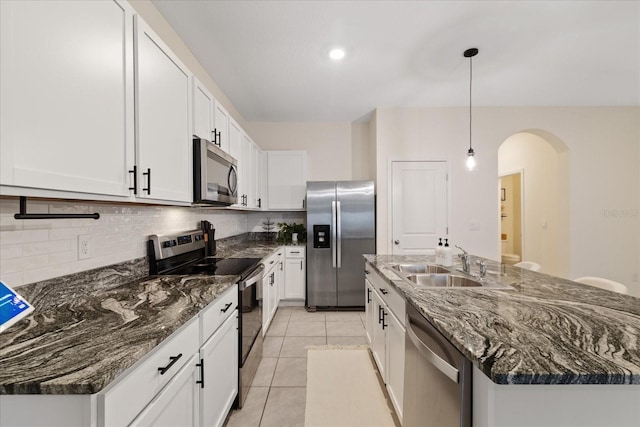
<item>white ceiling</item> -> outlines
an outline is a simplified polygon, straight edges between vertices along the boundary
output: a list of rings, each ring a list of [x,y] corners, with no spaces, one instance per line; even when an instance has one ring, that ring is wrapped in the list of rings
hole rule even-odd
[[[588,106],[640,105],[640,1],[249,1],[153,0],[154,4],[182,38],[241,114],[249,121],[297,122],[312,121],[351,121],[359,119],[378,107],[425,106],[467,106],[469,101],[469,60],[461,55],[466,48],[477,47],[480,51],[473,61],[473,105],[484,106]],[[331,62],[326,54],[335,44],[347,47],[347,57],[340,63]]]

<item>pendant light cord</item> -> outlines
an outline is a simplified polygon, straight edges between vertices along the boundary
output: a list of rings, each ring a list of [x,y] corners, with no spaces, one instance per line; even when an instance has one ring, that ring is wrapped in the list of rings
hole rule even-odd
[[[470,148],[468,149],[472,150],[472,57],[469,57],[470,65],[470,75],[469,96],[470,100],[469,105],[469,136]]]

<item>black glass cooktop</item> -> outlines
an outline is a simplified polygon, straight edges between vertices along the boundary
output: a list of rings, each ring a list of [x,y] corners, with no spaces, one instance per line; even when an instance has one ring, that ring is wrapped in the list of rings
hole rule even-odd
[[[243,276],[255,267],[260,262],[260,258],[204,258],[202,259],[173,271],[172,274],[197,274],[220,275],[239,275]]]

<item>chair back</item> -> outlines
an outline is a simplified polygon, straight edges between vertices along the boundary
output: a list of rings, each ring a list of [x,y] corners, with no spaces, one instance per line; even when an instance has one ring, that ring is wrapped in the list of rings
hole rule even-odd
[[[590,276],[581,277],[579,278],[573,280],[575,281],[584,284],[608,290],[622,294],[628,294],[628,288],[623,284],[608,279],[597,277]]]

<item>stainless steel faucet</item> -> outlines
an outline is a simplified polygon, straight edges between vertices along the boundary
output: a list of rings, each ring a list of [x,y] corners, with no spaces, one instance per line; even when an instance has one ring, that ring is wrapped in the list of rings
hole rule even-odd
[[[483,278],[486,276],[487,269],[486,264],[484,261],[480,260],[476,260],[475,264],[479,265],[480,269],[480,277]]]
[[[466,273],[470,273],[470,264],[471,264],[470,260],[470,256],[467,251],[464,250],[464,249],[457,245],[454,246],[463,252],[463,253],[457,255],[462,260],[463,270]]]

